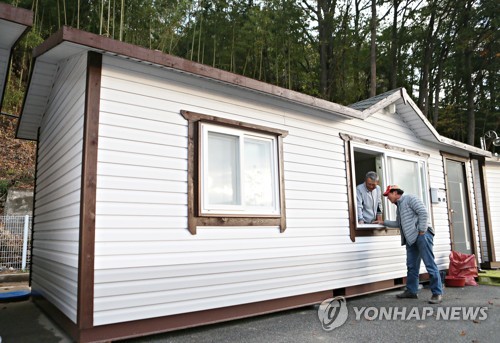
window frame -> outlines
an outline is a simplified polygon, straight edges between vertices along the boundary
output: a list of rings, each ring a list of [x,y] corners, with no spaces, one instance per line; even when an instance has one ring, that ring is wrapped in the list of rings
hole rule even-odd
[[[279,193],[277,141],[277,136],[273,134],[265,134],[258,132],[237,128],[212,124],[204,121],[200,121],[200,139],[199,160],[201,164],[200,169],[201,177],[199,182],[201,193],[199,199],[200,215],[211,216],[231,216],[236,215],[249,216],[276,216],[280,214],[279,198]],[[227,205],[222,205],[210,204],[208,198],[209,197],[205,175],[208,175],[208,168],[210,161],[208,161],[209,148],[208,139],[209,132],[230,135],[234,137],[238,137],[238,187],[238,192],[241,204]],[[271,161],[272,195],[272,205],[266,209],[261,207],[247,205],[243,203],[245,196],[244,178],[245,160],[245,155],[244,151],[247,138],[271,143],[270,157]]]
[[[382,154],[382,164],[383,172],[381,178],[382,183],[381,188],[382,192],[389,183],[389,175],[388,158],[395,158],[408,161],[416,162],[419,170],[419,179],[422,177],[422,181],[420,184],[422,194],[425,199],[424,203],[428,211],[430,220],[432,219],[430,199],[428,192],[429,186],[429,176],[428,159],[431,155],[414,150],[390,145],[344,133],[339,134],[344,143],[344,148],[346,167],[346,172],[348,191],[349,214],[350,237],[352,242],[355,242],[355,237],[365,236],[400,235],[400,229],[396,228],[391,228],[378,224],[357,224],[357,218],[356,185],[354,152],[356,148],[367,151],[374,152],[374,155]],[[382,200],[384,206],[384,219],[388,219],[387,214],[391,204],[385,196]],[[424,168],[423,173],[420,170],[423,163]]]
[[[188,229],[194,236],[197,232],[197,227],[210,226],[260,226],[279,227],[280,232],[284,232],[286,228],[285,193],[284,186],[283,138],[288,135],[288,131],[238,121],[190,111],[180,110],[181,115],[188,121],[188,223]],[[201,200],[202,192],[201,186],[202,174],[202,166],[200,158],[202,151],[202,124],[244,131],[263,136],[275,137],[274,151],[277,161],[276,165],[277,183],[276,206],[280,213],[264,214],[242,212],[236,213],[203,213]]]

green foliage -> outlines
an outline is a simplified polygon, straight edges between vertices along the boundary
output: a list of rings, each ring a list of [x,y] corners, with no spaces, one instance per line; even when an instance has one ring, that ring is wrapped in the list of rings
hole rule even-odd
[[[11,2],[34,11],[34,27],[16,49],[4,107],[11,113],[18,113],[29,73],[31,50],[64,24],[116,39],[120,39],[120,28],[123,27],[123,41],[158,50],[283,87],[344,104],[349,104],[366,98],[369,94],[370,76],[370,1],[289,0],[128,0],[124,2],[113,0],[66,1],[56,0],[39,1],[17,0]],[[379,17],[377,40],[377,93],[387,92],[395,78],[396,87],[405,87],[419,102],[430,120],[437,120],[437,129],[441,134],[467,142],[469,122],[474,119],[475,128],[473,133],[477,147],[479,137],[487,131],[499,129],[499,76],[499,6],[496,0],[459,0],[399,1],[397,14],[393,15],[395,1],[379,0],[377,13]],[[326,79],[326,90],[320,88]],[[381,19],[387,9],[389,14]],[[435,106],[437,95],[439,104]]]
[[[2,107],[3,110],[8,113],[13,113],[18,114],[20,111],[20,106],[22,103],[24,95],[24,88],[20,87],[20,83],[18,78],[15,74],[11,74],[10,78],[7,85],[7,89],[5,93],[4,100]]]
[[[1,198],[7,193],[9,186],[9,181],[5,179],[0,179],[0,198]]]

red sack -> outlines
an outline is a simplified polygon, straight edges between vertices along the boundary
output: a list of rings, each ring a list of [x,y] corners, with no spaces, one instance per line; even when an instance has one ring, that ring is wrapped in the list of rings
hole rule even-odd
[[[449,257],[450,261],[448,275],[454,277],[465,277],[465,285],[478,286],[474,278],[478,277],[478,273],[475,255],[473,254],[466,254],[455,251],[451,251]]]

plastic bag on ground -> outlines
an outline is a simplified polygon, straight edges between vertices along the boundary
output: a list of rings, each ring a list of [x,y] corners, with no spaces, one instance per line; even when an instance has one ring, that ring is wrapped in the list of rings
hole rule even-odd
[[[455,251],[451,251],[449,257],[450,261],[448,275],[454,277],[465,277],[465,285],[475,286],[479,285],[475,282],[475,277],[478,277],[478,271],[477,266],[476,259],[474,254],[466,254]]]

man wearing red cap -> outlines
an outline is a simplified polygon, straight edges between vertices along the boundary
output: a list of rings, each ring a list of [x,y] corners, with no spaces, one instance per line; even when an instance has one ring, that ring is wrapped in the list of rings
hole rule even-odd
[[[430,278],[430,287],[432,292],[432,296],[428,303],[434,304],[438,304],[442,302],[442,298],[443,290],[439,270],[434,260],[433,247],[434,230],[428,224],[428,213],[422,201],[418,198],[412,195],[403,195],[404,191],[397,185],[389,185],[383,195],[387,197],[389,201],[397,206],[397,212],[396,221],[385,220],[384,225],[388,227],[396,227],[401,229],[401,239],[402,245],[406,244],[407,260],[407,286],[404,292],[397,295],[398,298],[418,298],[419,273],[421,260],[423,260]]]

